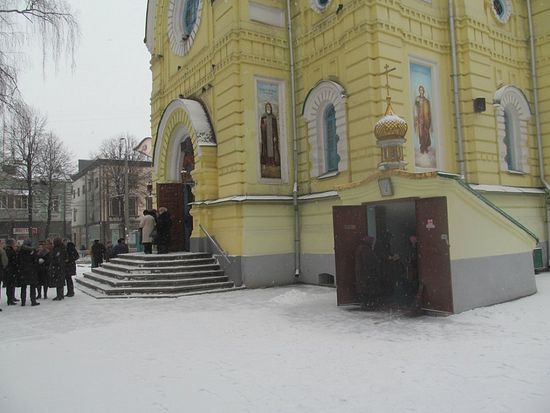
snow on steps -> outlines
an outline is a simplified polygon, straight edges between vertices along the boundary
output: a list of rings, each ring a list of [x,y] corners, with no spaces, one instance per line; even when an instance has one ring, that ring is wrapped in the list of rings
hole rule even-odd
[[[152,254],[134,253],[121,255],[117,258],[76,278],[76,284],[78,289],[96,298],[156,298],[171,297],[238,290],[232,281],[230,281],[211,254],[201,253],[180,252],[160,255]]]

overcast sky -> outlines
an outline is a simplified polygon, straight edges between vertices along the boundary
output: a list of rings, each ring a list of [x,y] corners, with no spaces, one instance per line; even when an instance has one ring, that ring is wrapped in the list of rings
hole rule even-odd
[[[76,54],[76,69],[71,71],[70,64],[61,59],[57,72],[53,65],[49,63],[44,76],[39,50],[31,51],[28,61],[22,69],[19,80],[24,100],[47,117],[49,128],[61,138],[77,159],[87,159],[103,140],[122,133],[129,133],[140,139],[150,135],[150,109],[151,77],[149,69],[149,54],[143,41],[145,32],[146,0],[68,0],[79,20],[81,32],[80,44]]]

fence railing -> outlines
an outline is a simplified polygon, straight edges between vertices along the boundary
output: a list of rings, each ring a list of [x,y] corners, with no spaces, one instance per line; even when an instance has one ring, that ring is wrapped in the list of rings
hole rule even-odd
[[[222,255],[225,260],[226,260],[228,264],[232,264],[231,260],[229,259],[228,255],[202,225],[203,224],[199,224],[199,226],[201,230],[206,236],[209,241],[214,247],[220,255]]]

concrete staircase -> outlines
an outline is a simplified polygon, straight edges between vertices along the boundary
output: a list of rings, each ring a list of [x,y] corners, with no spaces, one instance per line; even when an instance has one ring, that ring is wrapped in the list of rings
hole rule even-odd
[[[228,291],[239,289],[224,273],[216,259],[211,254],[205,253],[179,252],[159,255],[138,253],[123,254],[100,267],[94,268],[75,279],[77,288],[82,291],[96,298],[160,298]]]

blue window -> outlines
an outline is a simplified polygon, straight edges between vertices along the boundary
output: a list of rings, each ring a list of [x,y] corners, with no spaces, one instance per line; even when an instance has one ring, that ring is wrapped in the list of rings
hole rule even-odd
[[[334,105],[329,104],[324,112],[323,121],[324,126],[325,162],[325,168],[326,172],[338,171],[339,158],[337,148],[338,137],[336,133],[336,117]]]
[[[185,4],[183,20],[185,33],[190,34],[194,27],[197,19],[199,3],[199,0],[187,0]]]

